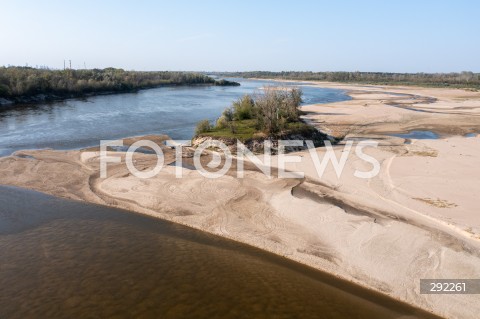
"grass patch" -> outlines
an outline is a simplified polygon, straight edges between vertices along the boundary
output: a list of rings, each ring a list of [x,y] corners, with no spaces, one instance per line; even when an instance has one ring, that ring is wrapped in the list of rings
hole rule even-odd
[[[255,119],[250,119],[248,120],[244,120],[231,122],[233,126],[233,130],[231,126],[221,128],[215,127],[206,132],[201,133],[200,136],[208,136],[217,138],[236,139],[241,141],[245,141],[250,139],[254,137],[254,134],[258,132],[256,126],[257,123]]]
[[[296,122],[291,122],[286,124],[286,128],[284,134],[298,134],[306,136],[313,134],[317,130],[312,126],[300,121]]]
[[[237,139],[244,142],[261,136],[266,136],[263,132],[257,129],[258,125],[256,119],[247,119],[249,120],[233,121],[234,130],[230,127],[219,128],[217,127],[213,127],[207,132],[201,133],[200,136],[206,136],[218,138],[233,139]],[[285,129],[277,134],[278,137],[291,134],[298,134],[304,136],[309,136],[316,132],[315,128],[303,122],[299,121],[300,122],[293,122],[287,123]]]

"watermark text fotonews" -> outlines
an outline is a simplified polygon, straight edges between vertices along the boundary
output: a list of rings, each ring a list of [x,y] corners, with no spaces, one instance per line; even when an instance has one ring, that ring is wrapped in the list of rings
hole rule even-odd
[[[264,141],[262,154],[255,154],[240,141],[236,142],[236,154],[234,155],[226,144],[218,140],[208,140],[196,146],[193,155],[193,164],[195,169],[206,178],[218,178],[223,176],[232,169],[232,161],[236,160],[236,178],[245,178],[245,162],[252,164],[262,173],[269,178],[303,178],[306,172],[297,169],[297,167],[309,167],[310,175],[312,170],[316,174],[315,178],[322,179],[330,163],[337,178],[343,174],[353,149],[356,156],[353,160],[365,162],[367,169],[361,170],[355,168],[352,172],[355,177],[364,179],[373,178],[380,172],[380,162],[372,156],[365,153],[364,149],[368,147],[377,148],[378,142],[369,140],[356,143],[347,140],[344,145],[333,146],[329,140],[324,141],[325,147],[315,149],[313,141],[295,140],[279,140],[276,155],[272,155],[272,141]],[[125,165],[133,176],[144,179],[157,176],[165,165],[165,157],[162,147],[150,140],[140,140],[125,148],[122,140],[102,140],[100,144],[100,176],[106,179],[108,170],[108,163],[122,163],[121,157],[113,152],[109,152],[108,147],[126,150],[125,157]],[[174,150],[175,160],[175,174],[177,178],[183,178],[183,160],[184,148],[192,146],[190,140],[169,140],[164,144]],[[157,157],[155,164],[147,169],[140,170],[135,166],[134,153],[140,149],[151,149],[150,153]],[[287,153],[286,149],[306,146],[308,152]],[[201,157],[207,153],[209,154],[209,160],[207,164]],[[277,174],[272,174],[274,167]]]

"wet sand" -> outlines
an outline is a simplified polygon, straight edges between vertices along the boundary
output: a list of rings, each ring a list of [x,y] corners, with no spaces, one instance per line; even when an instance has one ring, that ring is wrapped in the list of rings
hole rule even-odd
[[[2,288],[0,295],[0,317],[5,318],[83,318],[87,317],[146,318],[316,318],[320,316],[332,318],[435,318],[429,314],[313,269],[260,250],[172,223],[113,208],[65,200],[18,188],[0,186],[0,284]]]

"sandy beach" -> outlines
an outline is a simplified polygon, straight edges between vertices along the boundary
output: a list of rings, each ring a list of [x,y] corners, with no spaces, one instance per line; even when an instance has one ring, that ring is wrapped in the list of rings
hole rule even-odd
[[[245,178],[237,179],[233,171],[219,179],[206,179],[197,170],[183,169],[184,178],[175,178],[175,153],[164,146],[165,166],[155,178],[139,179],[129,173],[124,161],[125,152],[108,152],[112,156],[122,157],[122,163],[108,165],[108,178],[100,178],[99,152],[96,148],[77,151],[25,150],[0,159],[0,184],[19,186],[62,197],[118,207],[172,221],[252,245],[330,273],[448,318],[475,318],[480,310],[478,295],[420,295],[418,281],[422,278],[480,278],[480,221],[477,195],[480,191],[480,169],[478,162],[480,153],[480,116],[480,92],[455,89],[356,85],[321,82],[314,85],[346,90],[353,100],[328,104],[303,106],[304,119],[329,135],[345,139],[333,148],[339,158],[347,141],[372,140],[379,142],[379,148],[365,148],[366,153],[381,162],[380,174],[370,180],[354,177],[354,170],[367,171],[372,167],[351,151],[342,174],[338,179],[331,164],[320,179],[307,151],[290,154],[300,156],[301,162],[288,165],[288,170],[305,172],[305,178],[291,179],[268,178],[247,162]],[[137,170],[148,170],[158,161],[154,155],[136,153],[134,157]],[[411,131],[431,131],[439,135],[438,139],[403,138],[391,135]],[[158,142],[166,140],[168,136],[149,136],[145,138]],[[323,147],[314,151],[321,157],[326,152]],[[124,144],[131,144],[140,138],[127,139]],[[211,158],[206,154],[201,161],[208,162]],[[185,162],[192,161],[186,153]],[[278,158],[272,157],[274,167]]]

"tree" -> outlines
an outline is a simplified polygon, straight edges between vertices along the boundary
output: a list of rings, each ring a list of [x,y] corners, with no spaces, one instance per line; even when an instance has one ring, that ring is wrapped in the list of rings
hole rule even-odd
[[[258,121],[258,126],[268,134],[274,134],[284,129],[287,123],[298,121],[299,113],[299,109],[302,99],[302,90],[295,88],[291,89],[285,88],[280,88],[268,87],[264,89],[263,94],[258,95],[255,101],[256,116]]]

